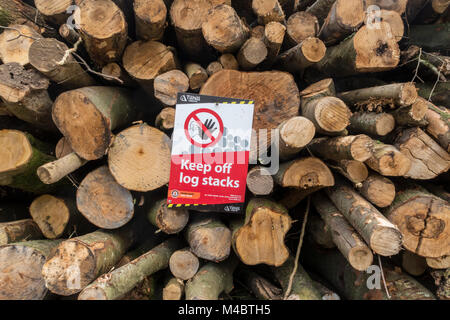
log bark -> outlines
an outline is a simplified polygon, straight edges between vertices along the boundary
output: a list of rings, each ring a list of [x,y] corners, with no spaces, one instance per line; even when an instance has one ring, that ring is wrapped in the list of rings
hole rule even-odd
[[[409,31],[407,45],[415,45],[420,47],[428,51],[435,52],[433,51],[447,50],[450,46],[450,41],[448,35],[450,28],[450,23],[446,23],[442,24],[420,25],[412,25]]]
[[[158,229],[167,234],[173,234],[178,233],[184,229],[188,222],[189,218],[189,211],[184,208],[167,208],[167,199],[165,198],[153,202],[147,212],[147,217],[151,224],[157,227]]]
[[[320,193],[316,193],[313,197],[312,201],[314,206],[329,230],[333,241],[342,254],[354,269],[361,271],[365,271],[373,262],[373,255],[371,250],[358,233],[349,223],[344,216],[326,196]]]
[[[108,82],[112,84],[124,86],[133,88],[138,86],[137,82],[126,72],[122,66],[115,62],[112,62],[107,64],[102,68],[101,72],[104,79]],[[116,80],[119,79],[120,81]]]
[[[317,0],[319,1],[314,1],[306,10],[306,12],[315,16],[318,20],[320,26],[322,26],[336,0]]]
[[[34,41],[29,50],[29,60],[31,65],[36,69],[54,82],[68,89],[74,89],[83,87],[96,85],[94,79],[85,72],[71,54],[65,57],[66,51],[70,49],[63,43],[55,39],[46,38]]]
[[[400,251],[402,243],[402,235],[397,227],[389,221],[372,205],[351,188],[344,184],[339,183],[332,187],[326,189],[326,192],[336,207],[357,231],[374,252],[384,256],[389,256],[397,254]]]
[[[171,130],[174,128],[175,114],[175,108],[169,107],[167,107],[162,110],[157,116],[155,120],[155,126],[161,130],[166,132]]]
[[[247,187],[252,194],[256,196],[261,196],[270,195],[274,191],[275,183],[273,177],[270,173],[268,169],[262,166],[255,166],[248,171],[247,177],[246,181]]]
[[[410,159],[402,153],[395,147],[391,145],[387,145],[377,141],[374,145],[372,157],[365,162],[370,168],[385,176],[404,176],[410,169],[412,164]]]
[[[448,9],[449,5],[448,1],[442,0],[430,0],[425,3],[414,20],[410,20],[411,22],[414,21],[415,24],[432,24]]]
[[[329,78],[321,80],[310,85],[304,89],[300,92],[300,96],[302,100],[302,105],[306,105],[310,101],[321,97],[334,96],[336,95],[335,85],[333,79]]]
[[[112,0],[83,0],[79,5],[80,11],[79,15],[75,15],[75,22],[81,26],[80,32],[84,45],[91,59],[98,67],[102,67],[110,62],[119,61],[125,48],[127,41],[128,26],[123,12]]]
[[[37,174],[39,178],[43,183],[48,184],[52,184],[57,182],[64,178],[81,167],[88,162],[88,161],[78,156],[75,152],[71,152],[63,157],[51,162],[45,164],[40,166],[37,170]]]
[[[426,264],[430,267],[434,269],[446,269],[450,268],[450,255],[446,255],[446,256],[435,258],[427,257],[426,260]]]
[[[365,197],[370,202],[378,207],[383,208],[388,206],[392,203],[394,199],[396,194],[395,190],[395,186],[392,181],[387,178],[377,174],[373,173],[364,181],[359,189],[361,195]]]
[[[53,24],[60,25],[66,22],[69,15],[66,11],[69,6],[73,4],[74,0],[50,0],[52,1],[46,0],[34,0],[34,4],[37,9],[44,17],[44,19]]]
[[[308,275],[301,265],[298,265],[298,268],[293,278],[291,291],[287,299],[290,300],[321,300],[321,296],[319,292],[315,287],[313,282]],[[280,267],[274,269],[275,276],[278,280],[283,288],[283,296],[287,289],[291,273],[292,273],[294,265],[294,259],[291,255],[288,260]]]
[[[228,259],[218,264],[216,263],[210,262],[204,265],[191,280],[188,281],[185,287],[185,296],[186,300],[217,300],[222,292],[230,293],[233,288],[233,273],[238,263],[237,258],[231,257]]]
[[[185,236],[193,253],[198,257],[207,260],[217,262],[225,260],[230,255],[231,241],[231,232],[229,228],[224,225],[221,221],[214,217],[207,217],[197,216],[190,222],[186,228]]]
[[[230,5],[223,4],[214,7],[209,11],[202,25],[202,33],[204,38],[208,44],[217,50],[222,53],[232,53],[237,51],[243,44],[249,36],[249,29],[241,20],[234,9]]]
[[[262,300],[282,300],[282,289],[277,286],[267,279],[248,268],[242,268],[238,270],[237,277],[246,285],[257,299]]]
[[[287,159],[291,158],[300,152],[304,147],[310,143],[314,136],[316,131],[313,122],[306,118],[298,116],[282,122],[278,127],[279,133],[279,155],[280,159]]]
[[[302,97],[301,112],[302,115],[312,121],[316,128],[316,132],[329,135],[335,135],[341,133],[349,124],[351,115],[351,111],[341,99],[329,96],[323,96],[310,100]]]
[[[315,270],[335,288],[345,299],[352,300],[436,300],[433,294],[412,277],[383,262],[383,270],[390,298],[386,295],[386,290],[382,282],[378,288],[373,288],[374,281],[373,278],[374,274],[368,272],[355,270],[344,258],[338,250],[323,250],[305,247],[304,256],[307,265]]]
[[[134,224],[130,224],[123,228],[112,231],[100,230],[82,236],[69,239],[62,242],[47,259],[42,269],[42,274],[45,280],[46,287],[51,291],[59,295],[66,296],[76,294],[101,275],[109,271],[122,257],[135,241],[137,235],[137,231]]]
[[[201,89],[201,88],[208,79],[208,74],[206,70],[200,65],[192,62],[188,62],[184,67],[184,71],[189,79],[189,88],[194,91],[197,91]]]
[[[334,185],[334,179],[330,170],[320,159],[312,157],[308,157],[286,162],[281,164],[278,172],[274,175],[274,179],[277,184],[283,187],[291,187],[303,189],[314,189],[326,187]]]
[[[190,248],[186,248],[179,250],[175,251],[171,256],[169,262],[169,266],[170,270],[174,277],[178,279],[184,280],[188,280],[194,277],[198,270],[200,265],[199,259],[191,252]]]
[[[45,22],[42,17],[37,14],[38,13],[37,9],[24,2],[20,0],[11,1],[9,0],[0,0],[0,26],[8,26],[14,23],[22,23],[28,21],[36,21],[39,25],[44,26]]]
[[[310,37],[317,37],[319,30],[319,23],[317,19],[313,14],[303,11],[298,11],[290,16],[286,24],[286,40],[290,47],[296,46],[298,44]]]
[[[394,116],[388,113],[364,112],[358,112],[353,114],[350,120],[349,131],[356,133],[361,133],[366,134],[377,137],[378,136],[384,136],[391,132],[395,127],[396,122]]]
[[[369,137],[365,135],[351,135],[347,136],[330,138],[317,138],[312,140],[308,147],[308,148],[313,154],[325,159],[329,159],[337,161],[342,160],[354,160],[364,162],[372,156],[373,140]]]
[[[421,187],[413,186],[407,186],[398,191],[394,202],[384,212],[386,216],[390,221],[398,226],[403,235],[403,244],[405,248],[412,252],[421,256],[437,258],[446,255],[450,253],[450,243],[449,220],[450,205],[445,201],[431,194]]]
[[[218,61],[221,63],[224,69],[237,70],[239,69],[239,65],[234,55],[233,54],[225,53],[227,54],[223,54],[220,56]]]
[[[261,198],[254,198],[247,204],[245,219],[237,219],[232,222],[230,226],[233,232],[232,237],[232,243],[234,251],[241,261],[247,265],[256,265],[262,263],[273,266],[281,266],[289,256],[289,252],[284,243],[285,236],[291,226],[291,219],[286,208],[270,200]]]
[[[133,2],[134,13],[135,15],[136,31],[137,38],[145,40],[159,40],[163,37],[166,24],[167,9],[165,4],[163,0],[152,1],[146,0],[137,0]]]
[[[237,54],[237,60],[240,67],[244,70],[250,70],[255,68],[267,58],[268,52],[267,48],[263,40],[252,37],[245,42],[242,46]]]
[[[28,25],[13,24],[8,27],[13,29],[5,29],[0,35],[0,59],[4,64],[9,63],[17,63],[23,66],[28,66],[30,62],[29,57],[29,52],[30,48],[34,41],[42,37],[35,29]]]
[[[178,62],[172,49],[159,42],[153,41],[141,41],[139,40],[131,44],[126,48],[122,58],[124,67],[128,74],[140,84],[149,94],[154,95],[154,81],[157,76],[166,72],[177,68]]]
[[[255,15],[257,16],[259,24],[264,25],[272,21],[283,22],[285,18],[285,15],[281,6],[278,0],[252,0],[252,8]]]
[[[48,291],[45,284],[41,271],[45,261],[52,251],[61,241],[59,240],[33,240],[35,241],[18,242],[0,247],[0,282],[2,285],[0,288],[0,300],[41,300],[45,298]]]
[[[0,223],[0,246],[16,242],[34,240],[38,240],[43,238],[42,234],[37,224],[31,219],[24,219],[10,222],[6,222]]]
[[[412,105],[398,108],[391,112],[395,119],[397,125],[402,126],[426,126],[427,124],[426,120],[424,119],[426,112],[428,109],[426,101],[421,99],[417,99]]]
[[[357,30],[364,21],[365,16],[363,0],[337,0],[331,7],[330,11],[321,28],[319,38],[328,46],[338,43]]]
[[[403,131],[395,138],[394,146],[410,160],[411,166],[404,176],[415,179],[424,180],[432,179],[443,173],[448,171],[450,167],[450,154],[423,131],[419,128],[411,128]]]
[[[341,160],[336,162],[332,162],[332,165],[327,165],[331,168],[335,170],[345,177],[353,183],[357,185],[361,184],[365,180],[367,179],[368,175],[368,170],[365,164],[361,162],[354,160]]]
[[[323,42],[319,38],[310,37],[288,50],[281,54],[277,59],[277,64],[281,68],[286,70],[292,73],[302,72],[306,68],[311,66],[317,63],[322,60],[325,56],[327,50]]]
[[[401,15],[397,12],[392,10],[385,10],[383,9],[378,12],[376,11],[369,12],[366,17],[365,23],[367,24],[371,23],[374,24],[378,21],[383,21],[389,24],[391,28],[391,32],[397,42],[403,39],[404,33],[404,22]]]
[[[111,229],[116,229],[128,223],[132,218],[134,214],[134,207],[133,198],[130,192],[116,182],[106,166],[102,166],[88,174],[81,183],[77,191],[76,198],[77,208],[88,221],[100,228]]]
[[[189,79],[186,74],[179,70],[172,70],[161,74],[156,77],[154,81],[154,95],[163,105],[168,106],[176,106],[177,93],[181,92],[187,92],[189,88]]]
[[[95,160],[103,157],[106,153],[111,143],[112,130],[119,128],[132,121],[135,114],[133,103],[130,92],[125,89],[113,87],[100,87],[86,87],[65,92],[58,96],[53,106],[52,115],[53,121],[61,132],[66,138],[71,148],[82,158],[88,160]]]
[[[320,216],[316,215],[311,215],[308,219],[306,227],[306,236],[314,242],[325,248],[332,248],[337,247],[333,240],[331,231],[329,227],[325,223]]]
[[[437,107],[430,102],[427,103],[428,109],[426,112],[424,119],[429,123],[425,128],[426,132],[438,141],[439,144],[448,152],[450,152],[450,112],[447,111],[447,109]],[[418,98],[419,100],[423,98]]]
[[[346,103],[352,106],[367,104],[371,102],[374,103],[374,100],[378,100],[380,104],[386,104],[390,103],[401,106],[408,106],[414,103],[418,97],[416,87],[411,83],[397,83],[393,84],[367,88],[354,90],[341,93],[337,96]]]
[[[171,143],[169,137],[162,132],[144,123],[132,126],[124,130],[117,135],[108,153],[108,165],[111,172],[117,182],[124,187],[131,190],[144,192],[154,190],[168,183],[169,181],[170,162]]]
[[[440,300],[450,300],[450,269],[447,268],[446,270],[435,270],[431,272],[431,274],[435,281],[436,286],[438,286],[438,288],[436,294]]]
[[[30,135],[21,131],[4,129],[0,131],[0,144],[2,147],[0,150],[0,185],[5,185],[14,188],[20,189],[29,192],[39,194],[50,192],[62,187],[64,184],[47,185],[41,182],[36,173],[38,167],[46,163],[54,160],[53,156],[48,155],[51,151],[51,147],[39,141]]]
[[[91,227],[78,211],[74,199],[67,197],[57,197],[49,194],[45,194],[33,200],[29,208],[30,214],[44,236],[48,239],[56,239],[64,236],[69,237],[73,235],[91,231]]]
[[[51,118],[52,102],[47,91],[49,84],[49,80],[33,69],[26,70],[19,63],[8,63],[0,66],[0,96],[4,103],[8,111],[18,118],[39,128],[48,131],[57,131]]]
[[[264,30],[263,41],[267,48],[267,54],[266,63],[270,65],[274,63],[279,53],[285,37],[286,27],[282,24],[278,22],[270,22],[265,26]]]
[[[184,294],[184,282],[178,279],[171,277],[167,282],[163,289],[163,300],[181,300]]]
[[[215,73],[219,71],[223,70],[223,67],[221,63],[217,61],[214,61],[209,64],[208,65],[206,69],[208,76],[210,76]]]
[[[85,287],[78,297],[78,300],[114,300],[118,299],[128,292],[148,276],[168,267],[169,259],[171,254],[181,246],[180,241],[174,238],[166,241],[157,246],[129,263],[103,275],[92,283]]]
[[[445,82],[439,81],[435,86],[429,83],[423,83],[425,84],[420,83],[416,85],[419,89],[419,95],[423,98],[439,106],[446,106],[450,105],[450,96],[449,92],[450,86],[450,82]]]
[[[349,76],[367,72],[379,72],[389,70],[394,68],[398,65],[400,57],[400,50],[395,38],[386,30],[390,30],[390,26],[385,22],[380,22],[380,28],[369,28],[366,26],[361,27],[353,36],[345,39],[337,45],[328,48],[324,57],[321,61],[314,65],[314,69],[319,70],[324,76],[338,77]]]

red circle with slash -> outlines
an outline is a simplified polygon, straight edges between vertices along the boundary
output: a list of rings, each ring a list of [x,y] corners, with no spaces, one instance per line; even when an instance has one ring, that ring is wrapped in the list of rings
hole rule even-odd
[[[206,108],[202,108],[192,112],[186,119],[184,127],[186,138],[194,145],[203,148],[209,147],[214,145],[219,142],[223,134],[224,129],[223,122],[219,115],[214,111]],[[213,135],[197,116],[200,113],[208,113],[212,115],[217,121],[219,125],[219,133],[216,138]],[[211,141],[206,143],[200,143],[194,140],[191,135],[189,131],[189,124],[192,118],[200,127],[205,134],[209,137]]]

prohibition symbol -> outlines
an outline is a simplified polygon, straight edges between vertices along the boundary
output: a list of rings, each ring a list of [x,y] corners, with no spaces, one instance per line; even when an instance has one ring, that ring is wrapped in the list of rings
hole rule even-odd
[[[219,115],[215,111],[205,108],[201,108],[190,113],[186,119],[184,126],[185,134],[188,140],[194,145],[203,148],[210,147],[214,145],[219,142],[223,134],[224,129],[223,122]]]

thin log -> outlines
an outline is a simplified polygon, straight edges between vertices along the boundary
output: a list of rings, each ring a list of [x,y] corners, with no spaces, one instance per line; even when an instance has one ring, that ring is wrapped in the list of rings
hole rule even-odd
[[[161,130],[166,132],[171,130],[174,128],[175,114],[175,108],[169,107],[167,107],[162,110],[157,116],[155,120],[155,126]]]
[[[361,133],[366,134],[377,137],[378,136],[384,136],[391,132],[394,130],[396,121],[393,115],[388,113],[364,112],[356,112],[351,116],[350,120],[349,131],[356,133]]]
[[[154,94],[156,98],[160,101],[166,106],[176,106],[177,93],[181,92],[187,92],[189,88],[189,79],[186,74],[179,70],[172,70],[161,74],[156,77],[154,81]]]
[[[367,179],[368,175],[368,170],[365,164],[361,162],[354,160],[341,160],[334,163],[328,167],[330,167],[338,172],[349,180],[353,183],[357,185],[361,184],[365,180]]]
[[[271,174],[268,169],[262,166],[255,166],[248,171],[247,177],[246,181],[247,187],[255,196],[263,196],[271,194],[274,191],[275,183]]]
[[[430,102],[427,103],[428,109],[426,112],[424,117],[428,124],[425,128],[426,132],[438,141],[441,146],[448,152],[450,152],[450,112],[447,111],[447,109],[437,107]],[[423,98],[418,98],[419,101]]]
[[[288,71],[292,73],[300,72],[306,68],[311,66],[317,63],[322,60],[325,56],[327,50],[323,42],[319,38],[310,37],[288,50],[281,54],[277,59],[277,64],[283,69]]]
[[[210,76],[215,73],[219,71],[223,70],[223,67],[221,63],[217,61],[214,61],[209,64],[208,65],[206,69],[208,76]]]
[[[383,208],[389,206],[393,201],[396,195],[395,186],[393,182],[387,178],[377,174],[372,173],[363,181],[361,186],[359,189],[360,192],[365,198],[378,207]]]
[[[336,0],[317,0],[319,1],[314,1],[306,10],[306,12],[315,16],[318,20],[320,26],[322,26]]]
[[[160,230],[167,234],[174,234],[179,232],[184,229],[188,222],[189,218],[189,212],[184,208],[167,208],[167,199],[165,198],[153,202],[147,212],[147,217],[151,224],[155,226]]]
[[[385,176],[404,176],[410,169],[412,164],[410,159],[402,153],[395,147],[391,145],[384,144],[380,142],[376,141],[374,144],[372,157],[368,159],[365,163],[372,169]]]
[[[314,136],[316,131],[313,122],[306,118],[298,116],[282,122],[278,127],[279,133],[279,155],[280,159],[287,159],[291,158],[300,152],[304,147],[310,143]]]
[[[63,24],[61,24],[58,30],[59,35],[70,44],[74,44],[79,40],[80,36],[80,34],[73,28],[69,27],[69,25],[65,23]]]
[[[332,235],[330,228],[326,225],[324,221],[320,216],[316,215],[312,215],[311,217],[308,217],[306,228],[306,236],[314,242],[325,248],[332,248],[337,247],[333,240]]]
[[[168,280],[163,289],[163,300],[181,300],[184,294],[184,283],[183,281],[173,277]]]
[[[43,238],[38,226],[32,219],[24,219],[10,222],[6,222],[0,223],[0,246],[16,242],[32,240],[38,240]]]
[[[206,70],[200,65],[192,62],[188,62],[184,67],[184,71],[189,79],[189,88],[194,91],[197,91],[201,89],[201,88],[208,79],[208,74]]]
[[[223,54],[220,56],[218,61],[221,63],[224,69],[237,70],[239,69],[239,65],[236,59],[233,54],[225,53],[227,54]]]
[[[285,15],[281,6],[278,0],[252,0],[252,8],[255,15],[257,16],[259,24],[264,25],[272,21],[283,22],[285,18]]]
[[[263,40],[252,37],[245,42],[241,47],[237,55],[237,61],[239,62],[239,66],[244,70],[250,70],[255,68],[267,58],[268,52],[267,48]]]
[[[184,280],[188,280],[194,277],[198,270],[200,265],[199,259],[191,252],[190,248],[186,248],[179,250],[175,251],[171,256],[169,262],[169,266],[170,270],[174,277],[178,279]]]
[[[167,8],[163,0],[150,0],[137,0],[133,2],[134,15],[135,13],[136,32],[137,38],[145,40],[160,40],[163,36],[166,25]]]
[[[110,62],[103,67],[101,72],[104,77],[103,76],[104,79],[112,84],[118,85],[122,85],[126,87],[137,87],[137,84],[138,85],[134,79],[132,79],[130,75],[126,72],[122,66],[115,62]],[[118,78],[121,82],[117,81]]]
[[[274,21],[267,24],[264,29],[263,41],[267,48],[268,53],[267,54],[267,62],[270,64],[274,62],[279,53],[285,37],[286,28],[283,24]]]
[[[41,166],[37,169],[37,174],[39,178],[43,183],[48,184],[52,184],[57,182],[78,169],[88,162],[87,160],[81,158],[74,152],[67,155],[56,160],[45,164]]]
[[[312,140],[308,147],[308,148],[313,154],[325,159],[329,159],[337,161],[342,160],[354,160],[364,162],[372,156],[373,141],[369,136],[364,135],[347,136],[330,138],[317,138]]]
[[[317,37],[319,30],[319,23],[317,19],[313,14],[304,11],[300,11],[291,15],[287,21],[286,26],[286,37],[287,42],[291,47],[296,45],[300,43],[306,39],[310,37]]]
[[[282,289],[277,286],[267,279],[258,274],[250,269],[246,268],[240,268],[237,273],[238,278],[249,288],[255,297],[261,300],[282,300]]]

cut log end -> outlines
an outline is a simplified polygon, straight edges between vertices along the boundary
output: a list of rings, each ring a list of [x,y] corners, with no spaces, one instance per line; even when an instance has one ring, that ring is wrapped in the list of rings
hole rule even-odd
[[[373,255],[371,250],[366,246],[360,246],[358,247],[354,247],[349,250],[348,255],[348,259],[351,266],[357,270],[362,271],[366,271],[368,267],[372,264],[373,260]]]
[[[389,206],[393,201],[395,197],[395,185],[388,179],[384,177],[374,174],[372,174],[362,183],[361,192],[364,197],[371,202],[377,206],[381,208]]]
[[[323,97],[318,99],[317,104],[316,101],[312,101],[311,103],[315,104],[314,113],[314,117],[319,127],[318,130],[328,132],[334,133],[343,131],[349,124],[350,111],[346,105],[343,101],[335,97]],[[303,114],[306,116],[306,113]]]
[[[35,221],[46,238],[51,239],[59,238],[65,230],[70,218],[70,213],[69,209],[63,200],[51,195],[42,195],[34,200],[30,206],[30,213],[34,221]]]
[[[23,165],[27,164],[31,157],[33,152],[32,147],[26,135],[22,132],[15,130],[0,130],[0,145],[2,145],[2,150],[0,153],[0,174],[21,168]]]
[[[363,163],[359,161],[353,160],[340,160],[339,165],[344,171],[348,176],[348,177],[352,182],[356,183],[360,183],[367,179],[368,175],[368,171],[367,166]]]
[[[199,268],[200,263],[198,258],[188,249],[180,250],[173,253],[169,261],[169,267],[172,274],[178,279],[184,280],[188,280],[195,276]]]
[[[177,92],[186,92],[189,88],[189,78],[182,71],[178,70],[172,70],[159,75],[155,78],[154,85],[154,93],[156,98],[161,101],[164,105],[169,106],[175,106],[176,104]]]
[[[315,128],[313,123],[309,119],[302,117],[293,117],[283,123],[280,127],[280,137],[283,143],[288,146],[292,148],[302,148],[308,144],[311,141],[315,134]]]
[[[302,45],[301,50],[303,54],[307,61],[311,63],[315,63],[321,61],[325,55],[326,51],[326,47],[324,43],[319,39],[314,37],[311,37],[306,39],[301,43]]]
[[[319,31],[319,24],[317,18],[313,15],[307,12],[303,11],[299,11],[291,15],[288,20],[286,26],[286,32],[289,40],[293,46],[299,44],[304,40],[310,37],[316,37]]]
[[[249,170],[247,177],[247,186],[250,191],[255,195],[263,196],[268,195],[272,193],[274,189],[274,181],[272,176],[268,170],[264,167],[257,166]]]
[[[374,231],[370,239],[370,245],[373,250],[379,254],[383,256],[390,256],[395,255],[399,253],[402,245],[402,235],[399,230],[392,228],[388,228],[384,227]]]

